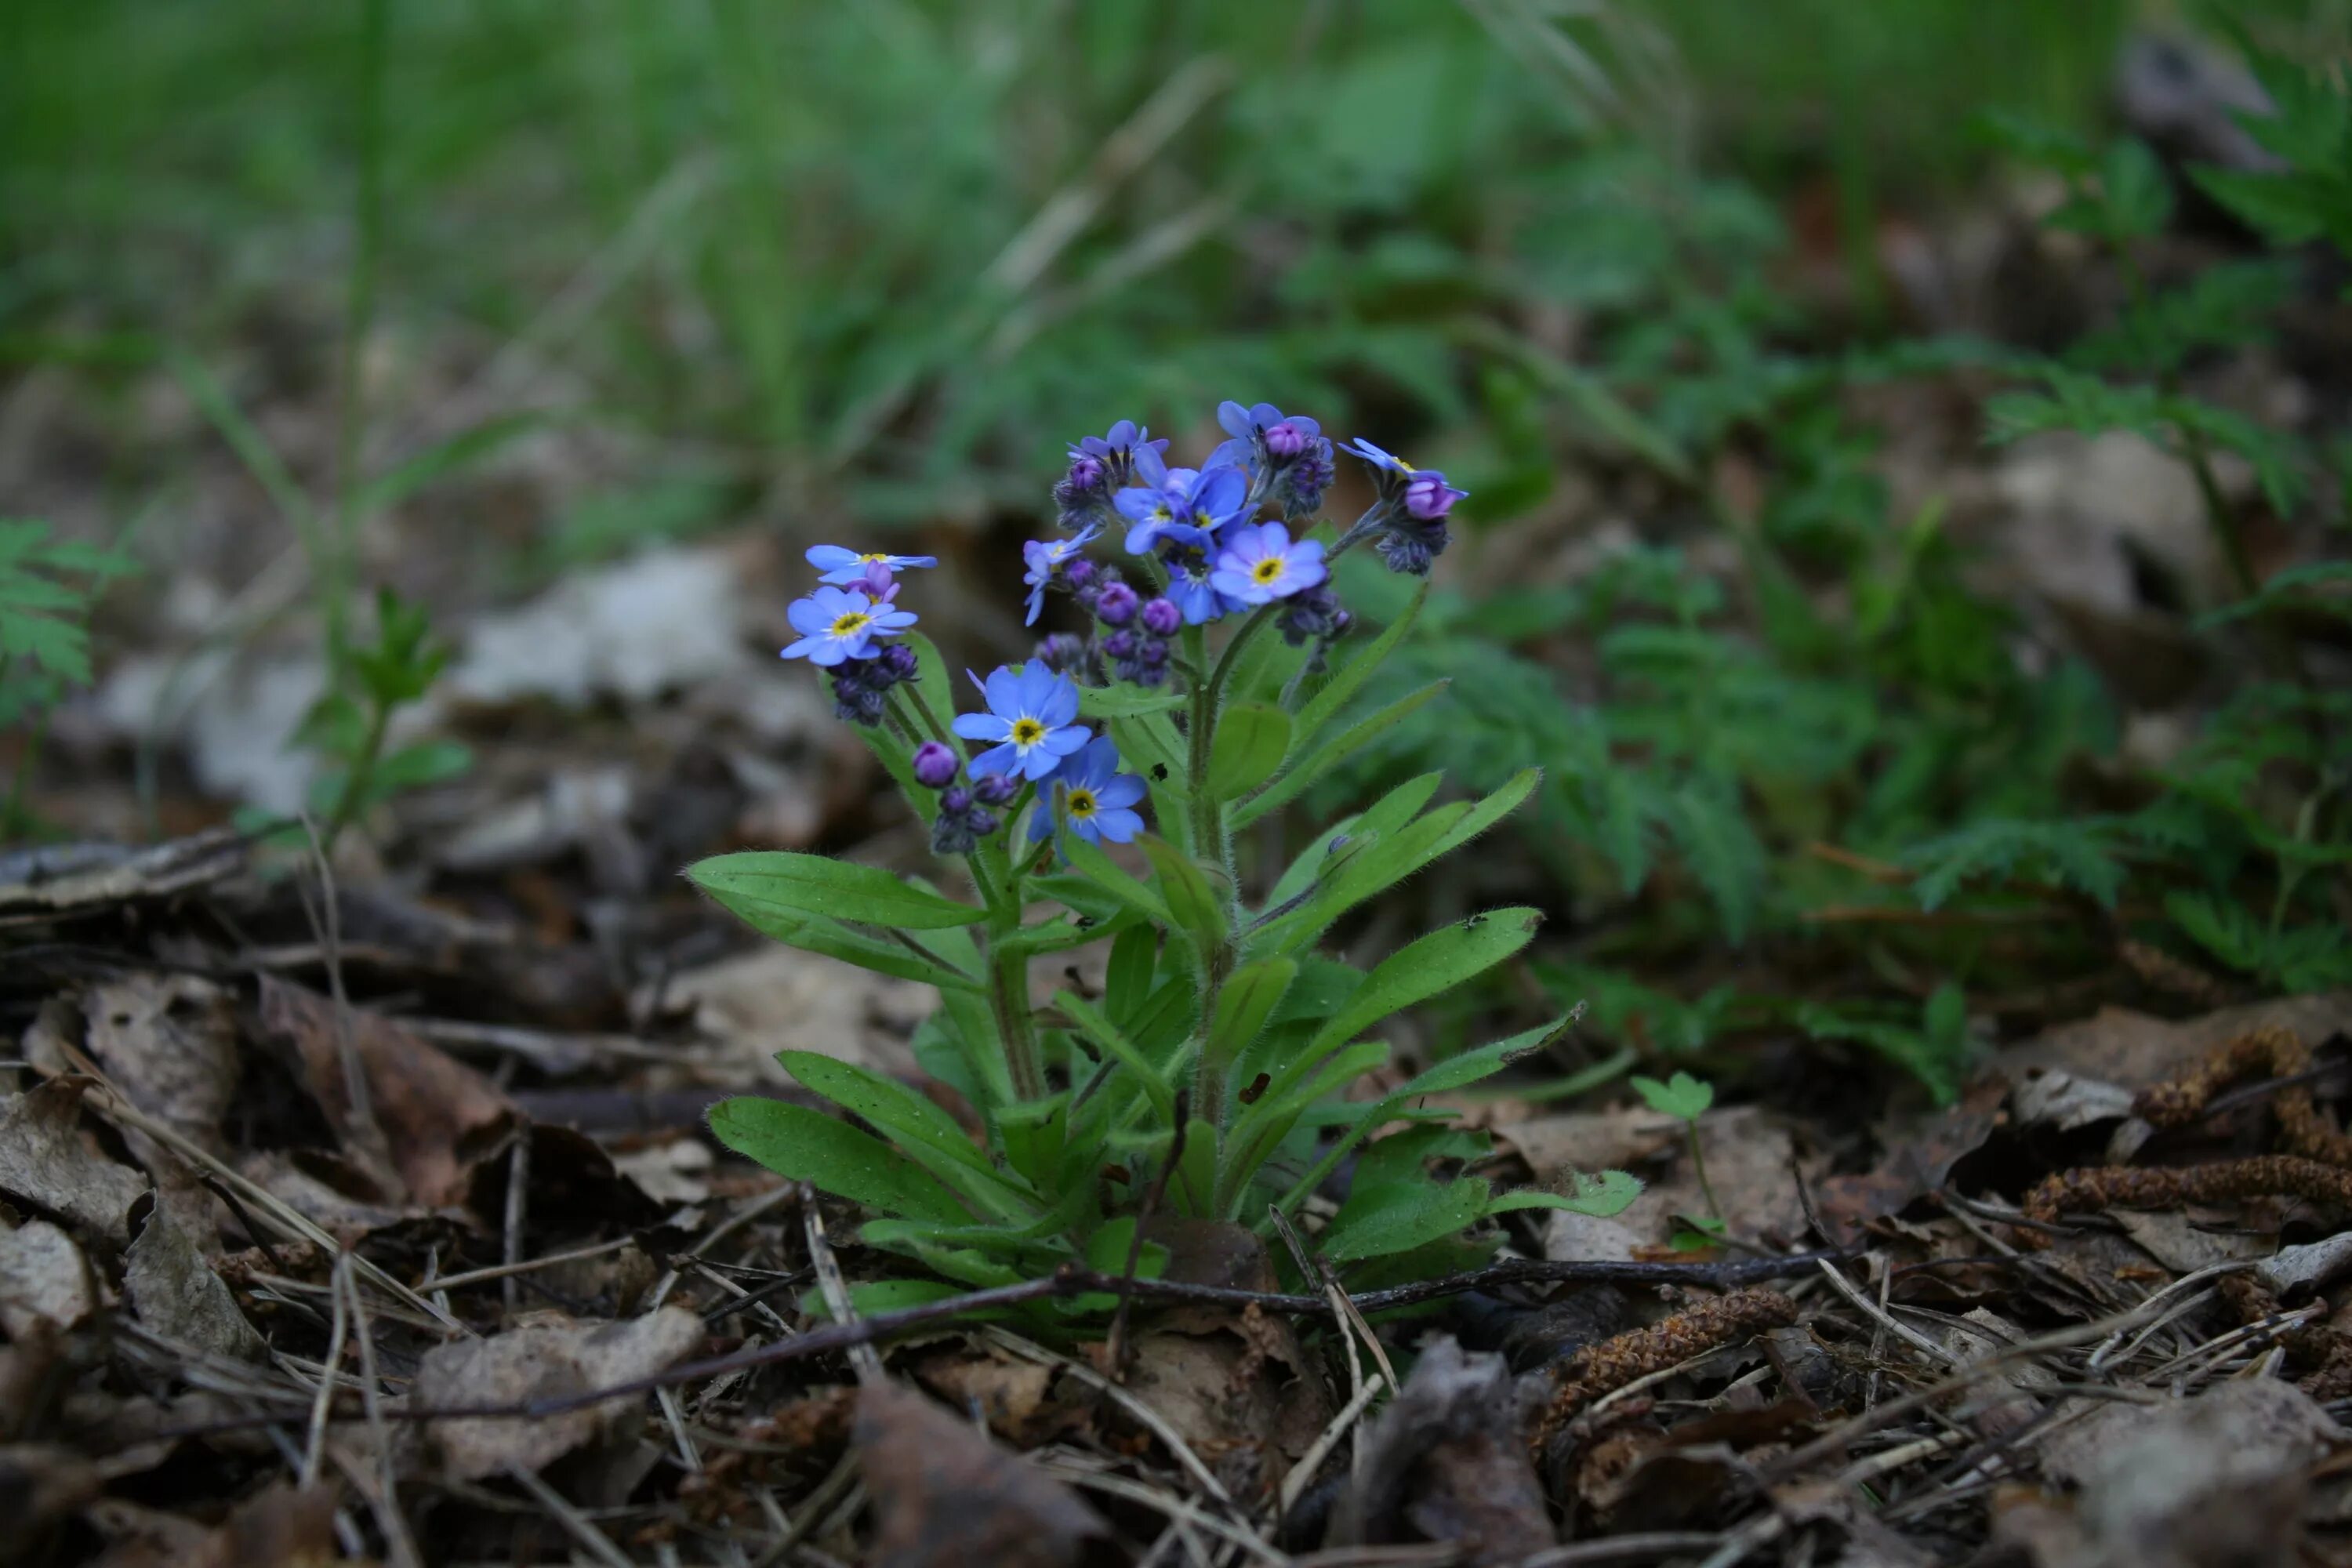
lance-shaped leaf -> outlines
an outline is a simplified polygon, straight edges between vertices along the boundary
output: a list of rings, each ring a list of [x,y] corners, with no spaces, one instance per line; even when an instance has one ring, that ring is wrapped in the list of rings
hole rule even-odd
[[[760,851],[720,856],[702,860],[689,868],[688,877],[731,910],[750,920],[752,910],[772,909],[909,930],[969,925],[987,918],[985,910],[913,886],[887,869],[789,851]]]
[[[1208,761],[1207,787],[1212,797],[1221,801],[1233,800],[1266,781],[1281,764],[1289,748],[1293,726],[1291,716],[1274,704],[1256,702],[1227,703],[1217,716]]]
[[[1139,844],[1157,873],[1166,907],[1175,922],[1207,948],[1223,942],[1228,931],[1225,902],[1207,873],[1192,858],[1157,836],[1144,835]]]
[[[946,1188],[913,1162],[878,1140],[814,1110],[748,1095],[719,1101],[709,1113],[712,1132],[722,1144],[790,1180],[807,1182],[830,1194],[894,1215],[954,1224],[968,1223],[971,1216]]]

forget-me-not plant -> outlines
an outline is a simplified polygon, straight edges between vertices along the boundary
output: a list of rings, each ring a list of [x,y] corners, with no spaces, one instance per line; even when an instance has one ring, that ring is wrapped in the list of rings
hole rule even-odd
[[[1469,1085],[1553,1039],[1563,1018],[1400,1077],[1390,1066],[1387,1020],[1510,959],[1534,936],[1537,910],[1495,910],[1428,932],[1361,969],[1320,951],[1322,937],[1349,911],[1495,826],[1535,788],[1533,768],[1483,800],[1440,800],[1441,777],[1414,778],[1338,821],[1287,825],[1285,861],[1243,830],[1275,816],[1407,713],[1443,696],[1441,682],[1367,713],[1355,701],[1381,661],[1412,629],[1426,591],[1369,642],[1357,638],[1332,567],[1367,542],[1391,570],[1426,577],[1463,489],[1361,439],[1342,449],[1365,464],[1374,501],[1344,529],[1320,519],[1336,451],[1314,418],[1230,401],[1217,411],[1225,439],[1197,469],[1168,465],[1165,440],[1127,419],[1074,443],[1052,499],[1063,536],[1026,545],[1020,576],[1031,625],[1058,598],[1067,611],[1027,657],[971,679],[981,703],[959,712],[945,663],[900,602],[899,574],[935,559],[827,545],[808,552],[821,582],[786,612],[798,638],[782,652],[825,668],[840,717],[856,724],[952,869],[933,880],[798,852],[729,854],[691,868],[697,883],[757,929],[798,947],[933,987],[940,1005],[913,1041],[924,1071],[962,1094],[986,1131],[979,1140],[915,1088],[828,1056],[787,1051],[781,1059],[803,1086],[853,1114],[863,1128],[772,1098],[733,1099],[713,1109],[712,1128],[730,1147],[873,1212],[862,1238],[904,1256],[933,1278],[890,1283],[893,1300],[1018,1280],[1070,1260],[1156,1268],[1162,1253],[1136,1240],[1141,1194],[1160,1192],[1163,1215],[1265,1228],[1327,1188],[1369,1139],[1381,1152],[1308,1228],[1312,1247],[1362,1283],[1452,1266],[1492,1238],[1492,1215],[1539,1206],[1615,1213],[1636,1188],[1621,1172],[1580,1178],[1562,1190],[1499,1191],[1457,1164],[1479,1137],[1433,1125],[1430,1098]],[[1105,1303],[1084,1298],[1031,1303],[1044,1329],[1087,1318]],[[1107,947],[1100,985],[1081,985],[1067,953]],[[1032,973],[1067,973],[1072,982],[1041,1005]],[[1354,1087],[1381,1071],[1393,1087],[1368,1096]]]

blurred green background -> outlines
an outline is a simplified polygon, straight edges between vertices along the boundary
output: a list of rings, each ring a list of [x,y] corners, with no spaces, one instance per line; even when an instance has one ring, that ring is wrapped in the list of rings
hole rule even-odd
[[[1639,307],[1672,283],[1680,251],[1738,241],[1762,255],[1792,210],[1865,269],[1872,225],[1950,200],[1984,164],[1968,117],[2003,103],[2079,127],[2098,117],[2119,37],[2144,12],[2122,0],[1985,5],[1966,0],[1782,0],[1744,6],[1688,0],[1306,0],[1306,4],[676,0],[397,0],[397,4],[18,0],[0,22],[0,325],[19,361],[108,334],[151,334],[205,358],[234,395],[271,374],[332,376],[335,342],[354,309],[383,334],[448,338],[486,363],[519,346],[562,365],[562,415],[676,439],[667,461],[723,488],[649,485],[638,516],[591,520],[591,534],[679,530],[743,481],[845,496],[868,517],[907,519],[1029,500],[1064,439],[1129,409],[1147,416],[1242,393],[1380,418],[1393,435],[1456,431],[1473,466],[1507,467],[1500,432],[1475,428],[1497,353],[1465,323]],[[2301,34],[2341,32],[2341,5],[2270,8]]]

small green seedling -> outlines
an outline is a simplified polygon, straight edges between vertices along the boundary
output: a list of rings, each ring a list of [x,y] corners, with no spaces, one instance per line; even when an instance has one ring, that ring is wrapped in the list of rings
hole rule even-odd
[[[1672,1244],[1677,1250],[1693,1250],[1709,1245],[1724,1234],[1726,1227],[1722,1208],[1714,1193],[1704,1163],[1698,1127],[1699,1120],[1711,1106],[1716,1093],[1711,1084],[1679,1069],[1665,1082],[1638,1074],[1628,1080],[1652,1110],[1685,1122],[1689,1153],[1710,1214],[1706,1217],[1676,1215],[1687,1228],[1672,1237]]]

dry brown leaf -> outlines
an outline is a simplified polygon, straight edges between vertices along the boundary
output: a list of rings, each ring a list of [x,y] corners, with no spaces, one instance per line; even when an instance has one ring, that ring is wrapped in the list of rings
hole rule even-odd
[[[52,1079],[21,1095],[0,1099],[0,1191],[64,1218],[88,1237],[119,1247],[128,1242],[127,1215],[131,1203],[149,1188],[142,1175],[97,1152],[79,1129],[79,1101],[88,1079]]]
[[[1037,1446],[1077,1415],[1081,1407],[1061,1404],[1051,1397],[1059,1369],[1051,1364],[985,1351],[959,1348],[924,1355],[910,1368],[917,1380],[958,1409],[975,1412],[1001,1437],[1026,1448]]]
[[[236,1027],[230,994],[223,988],[193,975],[136,972],[93,986],[84,994],[85,1047],[131,1105],[215,1156],[226,1150],[219,1128],[232,1100],[239,1072]],[[147,1160],[144,1134],[126,1133],[135,1154]]]
[[[420,1407],[506,1405],[571,1396],[656,1373],[689,1354],[703,1340],[703,1325],[698,1314],[674,1305],[639,1318],[607,1323],[548,1322],[520,1327],[488,1339],[445,1343],[425,1352],[413,1384],[412,1400]],[[449,1474],[472,1480],[499,1473],[512,1464],[534,1470],[587,1443],[644,1406],[642,1396],[623,1396],[586,1408],[537,1419],[457,1418],[431,1423],[427,1431]]]
[[[126,1256],[125,1283],[135,1315],[151,1331],[202,1353],[250,1362],[266,1361],[268,1348],[239,1310],[233,1296],[166,1205],[152,1204]]]
[[[2220,1264],[2261,1259],[2273,1251],[2274,1237],[2231,1227],[2238,1223],[2234,1217],[2202,1210],[2193,1214],[2176,1210],[2150,1211],[2115,1209],[2108,1214],[2138,1246],[2175,1272],[2188,1273]]]
[[[9,1344],[0,1347],[0,1445],[13,1443],[47,1419],[49,1400],[59,1391],[56,1373],[64,1350],[64,1332],[45,1317],[29,1320],[21,1331],[12,1328]]]
[[[1101,1518],[1072,1490],[1015,1455],[993,1447],[980,1432],[922,1395],[894,1384],[877,1384],[861,1390],[854,1436],[877,1523],[873,1561],[898,1568],[971,1568],[982,1563],[1009,1568],[1061,1568],[1077,1562],[1087,1542],[1110,1533]]]
[[[0,1327],[5,1327],[12,1340],[22,1338],[38,1320],[61,1328],[75,1327],[99,1307],[100,1285],[81,1250],[63,1229],[36,1219],[11,1229],[0,1230]]]
[[[1420,1541],[1459,1543],[1475,1563],[1501,1563],[1548,1548],[1557,1542],[1541,1488],[1520,1428],[1519,1405],[1510,1371],[1501,1355],[1466,1353],[1449,1335],[1425,1344],[1401,1393],[1375,1422],[1325,1537],[1327,1546],[1396,1544]]]
[[[337,1547],[333,1521],[339,1495],[331,1486],[320,1485],[305,1489],[282,1482],[270,1485],[239,1505],[217,1528],[176,1530],[162,1520],[110,1550],[91,1568],[320,1568],[343,1560]]]
[[[1556,1180],[1563,1172],[1623,1167],[1644,1180],[1644,1189],[1633,1204],[1610,1222],[1555,1210],[1548,1221],[1546,1255],[1559,1260],[1622,1260],[1642,1247],[1666,1245],[1677,1229],[1673,1215],[1706,1216],[1708,1203],[1688,1155],[1685,1122],[1644,1109],[1547,1118],[1507,1126],[1496,1136],[1517,1147],[1541,1181]],[[1796,1149],[1789,1131],[1760,1108],[1748,1104],[1708,1112],[1699,1120],[1700,1148],[1710,1183],[1733,1236],[1795,1242],[1808,1223],[1795,1174]],[[1808,1160],[1808,1179],[1818,1173],[1818,1162]]]
[[[1850,1243],[1864,1226],[1899,1213],[1916,1200],[1942,1187],[1954,1165],[1979,1148],[2003,1121],[2007,1082],[1989,1075],[1973,1082],[1958,1102],[1917,1122],[1880,1127],[1877,1134],[1885,1157],[1872,1171],[1831,1176],[1818,1184],[1817,1204],[1825,1224],[1844,1233],[1832,1239]]]
[[[2014,1079],[2029,1068],[2058,1069],[2136,1090],[2173,1077],[2228,1042],[2263,1026],[2284,1026],[2315,1047],[2335,1034],[2352,1031],[2352,990],[2290,997],[2226,1009],[2175,1023],[2120,1007],[2105,1007],[2089,1018],[2062,1026],[2000,1054],[2000,1069]]]
[[[268,976],[261,981],[261,1022],[273,1040],[289,1048],[307,1088],[345,1141],[344,1154],[356,1157],[380,1148],[406,1195],[418,1204],[436,1208],[464,1201],[476,1165],[500,1149],[520,1118],[511,1102],[483,1076],[386,1017],[355,1008],[341,1010],[328,998]],[[362,1078],[367,1111],[357,1109],[345,1071],[343,1042],[346,1037]]]
[[[717,1042],[744,1075],[783,1082],[791,1081],[772,1058],[781,1049],[803,1049],[852,1062],[890,1077],[911,1078],[920,1073],[910,1043],[915,1027],[938,1005],[931,987],[846,966],[832,960],[772,944],[672,977],[665,992],[670,1003],[692,1008],[698,1031]]]
[[[2204,1568],[2216,1564],[2296,1562],[2311,1465],[2330,1448],[2352,1438],[2305,1394],[2289,1384],[2267,1379],[2236,1379],[2157,1409],[2115,1403],[2092,1411],[2080,1424],[2057,1431],[2042,1450],[2045,1469],[2084,1489],[2078,1513],[2094,1546],[2086,1568]]]

